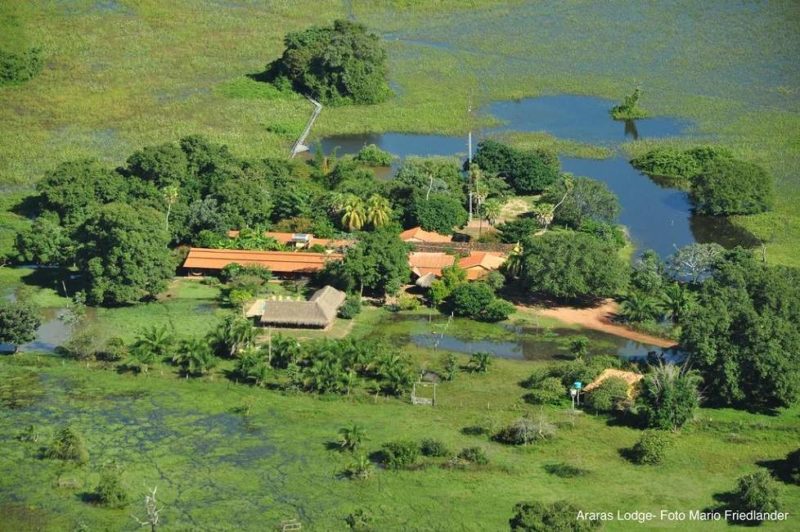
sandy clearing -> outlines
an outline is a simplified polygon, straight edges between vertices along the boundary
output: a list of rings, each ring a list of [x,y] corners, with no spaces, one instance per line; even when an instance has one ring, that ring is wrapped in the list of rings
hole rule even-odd
[[[588,308],[562,307],[540,308],[525,306],[517,306],[521,310],[526,311],[554,318],[565,323],[578,325],[628,339],[645,344],[653,345],[664,348],[671,348],[677,345],[673,340],[661,338],[635,331],[621,325],[616,324],[611,321],[618,309],[618,304],[614,301],[609,299],[603,301],[599,306]]]

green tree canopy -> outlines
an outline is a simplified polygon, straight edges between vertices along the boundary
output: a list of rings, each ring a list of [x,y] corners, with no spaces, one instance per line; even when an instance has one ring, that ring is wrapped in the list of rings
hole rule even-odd
[[[335,20],[332,26],[315,26],[305,30],[287,34],[284,40],[286,48],[281,57],[267,68],[276,85],[288,82],[298,91],[330,104],[373,104],[385,100],[391,93],[387,79],[387,54],[379,36],[369,32],[364,25],[344,20]]]
[[[734,159],[720,158],[708,163],[701,174],[694,178],[691,195],[698,213],[713,215],[754,214],[769,210],[774,202],[773,179],[764,169],[755,164]]]
[[[577,229],[585,222],[590,220],[598,222],[613,223],[619,215],[620,207],[617,196],[601,181],[584,177],[576,177],[571,180],[571,189],[568,194],[564,181],[560,180],[550,187],[543,196],[542,201],[558,206],[554,212],[554,222]]]
[[[77,257],[77,265],[87,274],[89,301],[102,304],[125,304],[137,302],[146,297],[155,295],[166,287],[166,281],[174,275],[174,264],[167,246],[169,239],[164,227],[162,214],[150,208],[118,203],[112,203],[104,206],[79,229],[81,245]]]
[[[613,296],[617,294],[627,285],[629,273],[629,267],[618,255],[614,246],[582,233],[562,232],[550,232],[538,237],[530,238],[524,243],[520,276],[521,283],[533,292],[560,299],[593,299]]]
[[[425,230],[437,232],[443,234],[451,234],[456,227],[461,227],[467,223],[468,214],[460,201],[449,195],[439,194],[432,194],[427,200],[423,194],[416,194],[414,198],[412,221],[411,225],[419,225]]]
[[[559,176],[560,166],[558,159],[555,154],[544,150],[523,151],[493,140],[487,139],[479,143],[477,152],[473,160],[485,173],[498,175],[504,178],[518,194],[531,194],[540,192],[555,183]]]
[[[15,302],[4,301],[0,303],[0,343],[12,344],[15,352],[20,345],[30,342],[34,340],[36,331],[41,323],[37,310],[33,305],[26,302],[17,301]]]
[[[717,264],[711,278],[705,281],[700,289],[698,303],[679,319],[682,326],[681,344],[690,353],[692,367],[701,371],[705,384],[705,394],[717,402],[756,408],[795,404],[800,396],[800,331],[797,326],[800,321],[800,275],[799,270],[771,267],[757,261],[748,252],[739,249],[727,253]]]
[[[346,290],[364,289],[381,294],[389,294],[396,293],[402,285],[410,279],[410,269],[408,265],[408,247],[391,228],[360,233],[357,244],[348,250],[342,263],[328,262],[321,278]]]

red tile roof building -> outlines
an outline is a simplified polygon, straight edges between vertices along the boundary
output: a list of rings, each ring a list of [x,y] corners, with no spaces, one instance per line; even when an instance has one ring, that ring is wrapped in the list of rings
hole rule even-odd
[[[334,260],[342,260],[343,255],[335,253],[320,253],[269,251],[235,250],[223,249],[191,248],[183,266],[190,270],[207,270],[218,271],[230,264],[234,263],[242,265],[257,265],[262,266],[277,274],[312,274],[323,269],[326,262]]]

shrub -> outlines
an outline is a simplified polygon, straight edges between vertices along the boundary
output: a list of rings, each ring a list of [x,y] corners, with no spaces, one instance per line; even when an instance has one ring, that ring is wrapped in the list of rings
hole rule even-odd
[[[774,200],[772,178],[765,170],[756,164],[732,159],[718,159],[710,162],[699,176],[694,179],[691,195],[697,212],[710,215],[755,214],[769,210]]]
[[[535,404],[557,404],[564,400],[566,392],[565,387],[559,378],[546,376],[534,383],[529,383],[529,387],[533,390],[524,396],[525,400],[530,403]]]
[[[700,173],[702,167],[694,157],[685,151],[679,150],[672,148],[657,148],[629,161],[633,166],[645,173],[652,176],[669,178],[689,184],[692,179]]]
[[[127,505],[129,499],[123,485],[121,476],[122,472],[116,464],[109,464],[102,469],[99,482],[95,490],[95,496],[98,502],[105,506],[113,508],[121,508]]]
[[[356,294],[352,294],[347,296],[346,300],[338,310],[338,316],[343,319],[352,319],[361,312],[362,305],[360,296]]]
[[[489,463],[489,460],[484,450],[479,447],[467,447],[469,448],[464,448],[458,453],[457,458],[472,463],[479,465],[485,465]]]
[[[638,103],[641,96],[641,89],[637,86],[632,93],[626,96],[621,104],[613,107],[610,112],[614,120],[632,120],[644,118],[648,115],[647,111],[639,107]]]
[[[776,481],[772,479],[768,472],[761,470],[759,471],[739,478],[737,482],[737,487],[733,494],[730,506],[732,509],[740,512],[760,512],[764,513],[780,511],[781,506],[779,499],[780,492]]]
[[[472,354],[468,364],[470,371],[477,373],[487,373],[492,363],[492,355],[488,352],[477,352]]]
[[[31,79],[41,72],[44,63],[41,49],[35,47],[21,53],[12,53],[4,50],[0,50],[0,85],[23,82]]]
[[[481,321],[494,322],[506,319],[514,310],[513,305],[496,297],[491,287],[484,282],[473,282],[459,285],[453,290],[450,299],[453,311],[456,315],[469,317]]]
[[[390,166],[392,162],[393,158],[392,154],[379,148],[379,147],[374,144],[369,144],[362,148],[355,157],[355,160],[371,166]]]
[[[45,450],[44,455],[48,458],[69,461],[73,461],[79,464],[85,464],[88,460],[88,452],[84,442],[80,434],[69,426],[65,426],[56,433],[49,447]]]
[[[496,292],[501,289],[502,289],[505,283],[505,278],[501,272],[497,271],[492,271],[485,277],[484,282],[492,288]]]
[[[630,457],[633,462],[639,464],[656,465],[662,462],[671,443],[669,436],[663,431],[648,430],[643,432],[639,440],[633,447],[630,452]]]
[[[374,469],[372,462],[364,455],[362,454],[356,458],[344,472],[346,476],[353,480],[365,480],[372,476]]]
[[[387,443],[382,446],[382,461],[387,468],[396,470],[410,467],[416,463],[419,457],[420,451],[420,447],[416,442],[410,441],[400,441],[396,442],[391,442]]]
[[[411,311],[420,308],[421,304],[417,298],[412,295],[403,293],[398,297],[397,308],[400,310]]]
[[[626,380],[619,377],[611,377],[606,379],[596,388],[587,394],[586,403],[589,407],[598,412],[609,412],[618,408],[624,402],[628,399],[628,390],[629,386]]]
[[[110,337],[105,343],[104,347],[96,354],[97,358],[107,361],[114,362],[124,360],[129,355],[129,351],[122,338],[118,337]]]
[[[458,359],[456,355],[452,353],[447,353],[449,354],[444,355],[443,366],[443,370],[442,379],[446,381],[452,381],[455,377],[459,370]]]
[[[373,520],[371,513],[364,509],[358,509],[346,516],[345,521],[351,530],[355,532],[368,532],[372,530],[371,524]]]
[[[556,427],[543,419],[537,420],[536,421],[527,417],[523,417],[497,432],[493,437],[496,441],[507,444],[516,445],[526,445],[539,441],[550,439],[555,436],[556,431]]]
[[[452,196],[441,194],[431,194],[428,199],[421,195],[416,197],[410,213],[412,223],[420,226],[425,230],[447,235],[452,233],[454,227],[462,227],[468,222],[468,213],[460,201]]]
[[[420,446],[420,451],[424,456],[433,457],[442,457],[450,455],[450,451],[442,441],[430,438],[426,438],[421,441]]]
[[[532,502],[519,502],[514,507],[515,515],[508,521],[512,532],[536,532],[569,531],[581,532],[599,528],[602,524],[597,520],[578,520],[576,517],[579,511],[576,507],[565,501],[557,501],[552,503]]]
[[[583,476],[590,472],[586,470],[563,462],[562,463],[550,464],[545,465],[544,468],[547,473],[562,478],[573,478]]]

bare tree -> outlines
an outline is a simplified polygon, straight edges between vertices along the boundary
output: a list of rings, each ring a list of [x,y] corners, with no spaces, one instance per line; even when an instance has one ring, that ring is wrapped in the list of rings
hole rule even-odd
[[[714,263],[717,260],[724,250],[719,244],[706,244],[694,243],[679,249],[671,256],[668,262],[668,268],[673,277],[678,280],[688,280],[695,284],[709,274]]]
[[[149,494],[145,494],[145,509],[148,516],[143,520],[132,514],[133,519],[136,520],[139,525],[143,527],[150,527],[151,532],[156,532],[159,519],[160,510],[157,503],[156,496],[157,487],[153,487]]]

